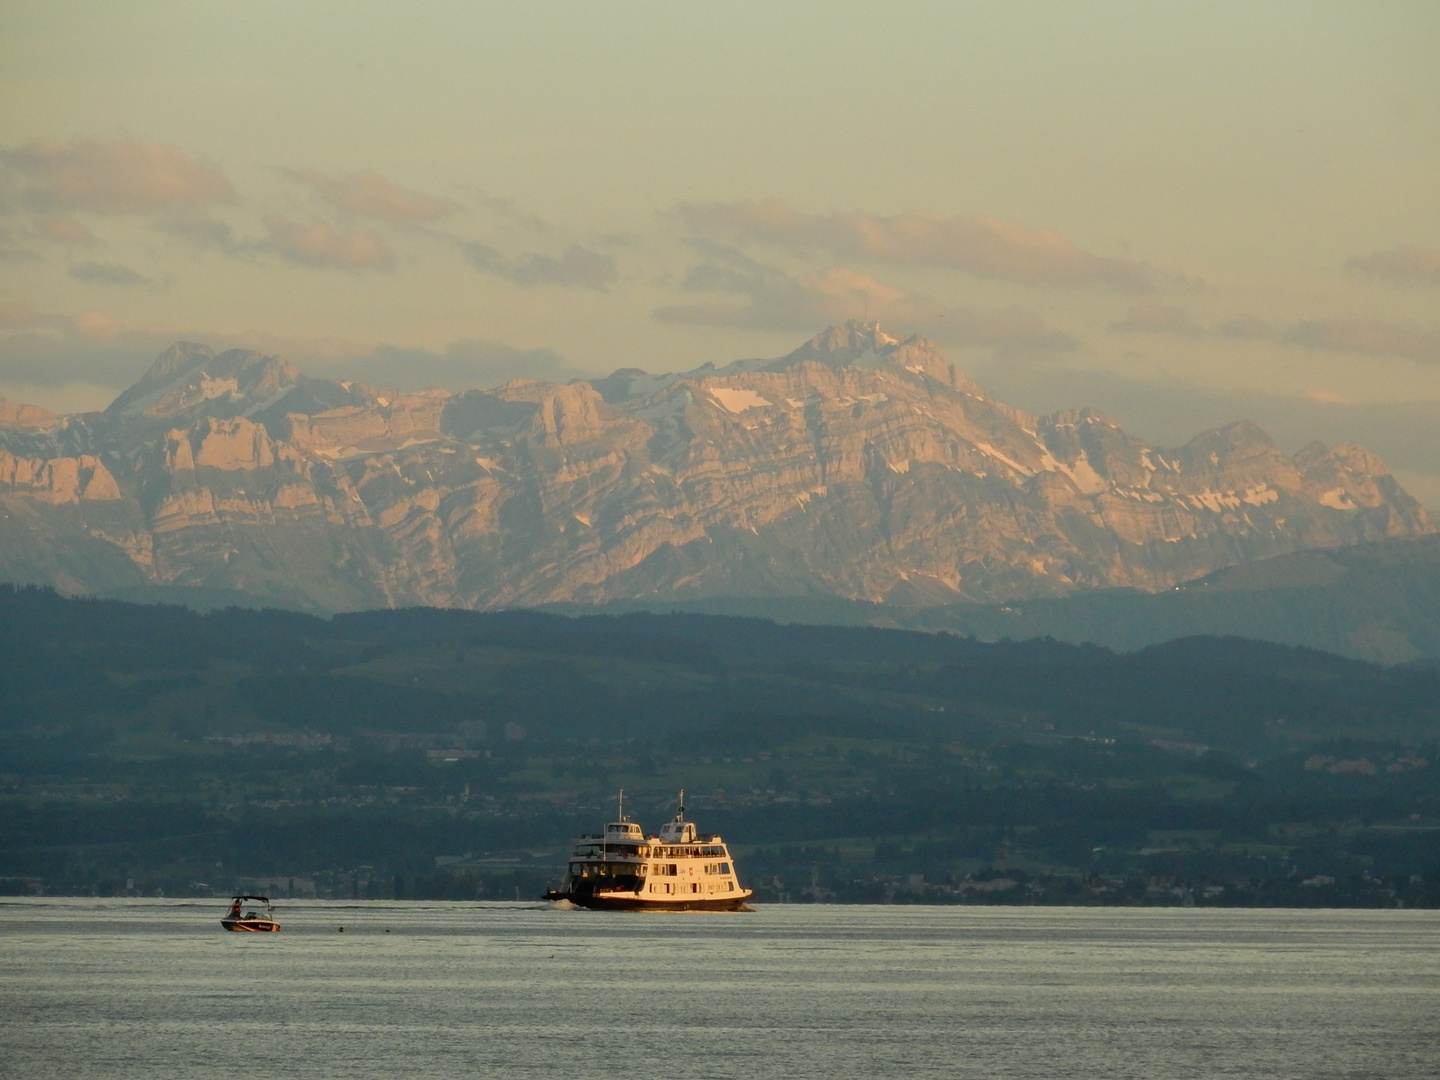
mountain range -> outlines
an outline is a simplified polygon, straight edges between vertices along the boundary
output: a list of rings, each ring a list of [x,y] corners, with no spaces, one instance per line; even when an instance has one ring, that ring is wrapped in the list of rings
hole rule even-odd
[[[664,609],[699,614],[758,617],[781,623],[887,627],[956,633],[982,641],[1052,638],[1063,642],[1096,644],[1127,653],[1178,638],[1200,635],[1247,638],[1308,648],[1379,664],[1440,665],[1440,533],[1421,537],[1379,541],[1340,548],[1300,551],[1226,569],[1172,589],[1151,594],[1137,589],[1095,589],[1064,597],[991,604],[951,604],[920,608],[813,597],[728,597],[669,602]],[[653,610],[661,605],[632,600],[597,606],[551,604],[548,610],[573,615]]]
[[[417,605],[479,609],[781,597],[877,602],[912,609],[1043,601],[1099,589],[1160,593],[1225,569],[1295,552],[1425,536],[1436,526],[1376,455],[1357,445],[1313,443],[1289,457],[1256,424],[1241,421],[1170,448],[1150,445],[1090,408],[1034,417],[989,396],[922,338],[896,339],[868,322],[827,329],[787,356],[655,376],[635,369],[561,385],[520,379],[490,390],[397,392],[306,376],[281,357],[178,342],[103,412],[60,416],[0,401],[0,580],[52,585],[64,592],[143,596],[214,593],[320,612]]]

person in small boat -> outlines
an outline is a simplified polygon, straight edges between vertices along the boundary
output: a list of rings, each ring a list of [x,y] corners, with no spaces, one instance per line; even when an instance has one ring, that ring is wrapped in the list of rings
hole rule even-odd
[[[235,899],[232,904],[228,917],[232,919],[239,919],[241,916],[241,902],[239,899]]]

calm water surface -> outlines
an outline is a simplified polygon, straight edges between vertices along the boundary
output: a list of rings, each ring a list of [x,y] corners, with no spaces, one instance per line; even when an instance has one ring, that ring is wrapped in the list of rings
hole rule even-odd
[[[280,935],[228,934],[218,927],[224,901],[33,899],[0,902],[0,1074],[17,1077],[329,1077],[360,1078],[587,1077],[1204,1077],[1440,1077],[1440,913],[770,906],[751,914],[601,914],[521,904],[284,902]]]

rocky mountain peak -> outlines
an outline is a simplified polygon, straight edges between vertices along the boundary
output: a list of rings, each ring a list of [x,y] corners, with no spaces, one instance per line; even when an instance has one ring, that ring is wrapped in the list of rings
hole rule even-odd
[[[783,359],[787,361],[818,360],[832,366],[847,363],[867,354],[880,354],[892,346],[900,344],[900,340],[883,332],[878,322],[866,322],[851,320],[840,326],[832,326],[817,334],[799,348]]]
[[[248,415],[276,401],[301,381],[299,370],[282,358],[239,348],[215,355],[207,346],[181,342],[166,351],[138,382],[121,394],[106,410],[107,415],[172,420]]]
[[[793,352],[769,365],[773,369],[781,369],[806,361],[819,362],[833,368],[848,366],[873,367],[889,363],[916,374],[924,374],[946,385],[956,386],[956,374],[935,343],[917,335],[902,340],[884,332],[879,323],[851,320],[843,325],[827,328]],[[978,394],[979,388],[965,380],[964,391]]]
[[[0,579],[46,581],[80,592],[150,583],[252,591],[272,602],[336,609],[418,603],[470,608],[742,596],[826,596],[917,605],[1057,596],[1092,588],[1167,589],[1224,567],[1293,551],[1433,532],[1429,517],[1373,454],[1352,444],[1310,446],[1291,459],[1253,422],[1230,424],[1173,449],[1151,445],[1091,408],[1034,418],[989,396],[953,370],[932,341],[891,336],[871,322],[829,328],[790,354],[656,376],[626,368],[604,379],[558,384],[519,380],[491,390],[397,393],[303,377],[280,357],[178,343],[106,412],[26,429],[37,414],[0,410]]]

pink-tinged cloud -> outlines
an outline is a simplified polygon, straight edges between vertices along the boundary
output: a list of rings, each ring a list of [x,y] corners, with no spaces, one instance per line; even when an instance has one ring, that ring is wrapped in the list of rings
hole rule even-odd
[[[1285,331],[1285,340],[1313,349],[1368,355],[1388,356],[1430,363],[1440,363],[1440,325],[1423,326],[1413,322],[1390,322],[1374,319],[1353,318],[1335,320],[1302,322]]]
[[[779,199],[681,207],[680,218],[698,231],[725,233],[790,248],[822,248],[843,259],[872,259],[901,264],[946,266],[982,277],[1053,286],[1099,283],[1131,291],[1147,291],[1162,277],[1156,269],[1130,259],[1097,255],[1082,250],[1053,229],[1024,226],[983,216],[942,216],[913,212],[887,217],[858,213],[805,214]]]
[[[271,235],[270,246],[291,261],[308,266],[356,269],[389,267],[395,262],[395,255],[376,234],[361,230],[342,230],[323,222],[304,225],[275,214],[264,216],[263,222]]]
[[[396,222],[429,222],[450,214],[459,209],[457,204],[392,184],[373,170],[349,175],[328,176],[313,168],[297,170],[286,170],[286,175],[306,185],[335,206],[355,214]]]
[[[1407,281],[1440,284],[1440,251],[1416,246],[1402,245],[1388,251],[1353,257],[1347,261],[1347,265],[1382,280],[1391,281]]]
[[[34,222],[35,231],[41,236],[52,241],[80,246],[92,246],[98,241],[90,229],[72,217],[63,216],[37,218]]]
[[[153,139],[126,137],[114,139],[76,138],[64,143],[44,139],[4,154],[5,163],[28,183],[23,192],[33,205],[54,210],[77,210],[111,214],[146,213],[170,207],[232,201],[236,197],[228,179],[219,171],[200,162],[181,151]]]
[[[71,321],[73,330],[81,337],[92,340],[108,340],[114,338],[120,333],[121,327],[113,318],[101,312],[92,310],[83,312],[73,317]]]

